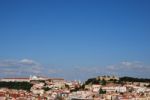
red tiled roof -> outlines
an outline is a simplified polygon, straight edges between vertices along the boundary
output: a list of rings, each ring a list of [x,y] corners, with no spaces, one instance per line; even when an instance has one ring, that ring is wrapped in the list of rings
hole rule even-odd
[[[0,98],[1,97],[5,96],[5,94],[0,94]]]

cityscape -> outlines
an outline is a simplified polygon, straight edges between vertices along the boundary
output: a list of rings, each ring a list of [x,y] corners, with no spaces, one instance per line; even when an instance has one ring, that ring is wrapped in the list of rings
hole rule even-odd
[[[150,100],[150,0],[0,0],[0,100]]]
[[[91,78],[84,82],[78,81],[79,80],[69,81],[62,78],[51,78],[36,76],[31,76],[27,78],[4,78],[0,79],[0,100],[150,100],[150,79],[141,79],[129,77],[119,77],[121,78],[114,76],[98,76],[94,78]]]

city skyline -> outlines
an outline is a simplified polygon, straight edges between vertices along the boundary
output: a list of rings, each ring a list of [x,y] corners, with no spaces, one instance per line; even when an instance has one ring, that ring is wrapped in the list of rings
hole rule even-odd
[[[19,76],[29,76],[30,74],[50,76],[55,77],[62,77],[68,79],[86,79],[89,77],[100,75],[105,75],[132,76],[148,78],[150,77],[150,65],[149,61],[150,57],[150,14],[149,12],[150,8],[149,6],[150,2],[149,0],[125,0],[127,1],[115,0],[102,1],[96,0],[95,1],[89,0],[78,0],[52,1],[44,0],[46,1],[36,0],[12,0],[1,0],[0,3],[0,72],[0,77]]]

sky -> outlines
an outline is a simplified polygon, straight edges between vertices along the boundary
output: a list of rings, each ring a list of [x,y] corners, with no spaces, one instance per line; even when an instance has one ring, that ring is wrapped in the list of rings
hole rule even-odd
[[[12,76],[17,77],[33,75],[41,75],[51,77],[62,77],[66,79],[85,79],[99,75],[104,75],[131,76],[149,78],[150,76],[150,19],[150,0],[43,0],[0,0],[0,72],[0,77],[8,77]]]

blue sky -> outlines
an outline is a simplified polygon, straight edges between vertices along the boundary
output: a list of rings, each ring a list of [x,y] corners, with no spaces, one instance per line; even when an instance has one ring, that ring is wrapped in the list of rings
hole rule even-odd
[[[23,60],[28,61],[35,61],[39,63],[44,69],[50,70],[50,72],[58,72],[52,75],[51,73],[43,71],[46,75],[51,76],[62,76],[66,78],[69,74],[70,76],[69,71],[73,72],[75,68],[93,69],[93,68],[101,70],[106,68],[111,65],[121,66],[122,62],[128,62],[136,65],[138,64],[134,62],[140,62],[144,67],[149,68],[150,50],[150,5],[150,0],[83,0],[44,0],[1,0],[0,3],[0,62],[1,70],[7,69],[3,65],[7,62],[18,62]],[[133,71],[128,70],[122,75],[130,75],[137,76],[138,72],[133,70]],[[97,74],[93,71],[91,75],[86,75],[82,78],[94,76],[98,74],[103,74],[99,71]],[[17,67],[12,67],[11,63],[7,70],[15,69]],[[68,70],[61,75],[59,70]],[[145,74],[141,77],[150,77],[150,74]],[[109,74],[116,74],[121,75],[117,73],[119,72],[111,73],[107,70]],[[69,78],[75,78],[77,76],[73,76]],[[9,74],[6,71],[5,75]],[[64,73],[68,73],[66,76]],[[18,63],[16,66],[19,67]],[[139,71],[139,75],[141,74]],[[79,76],[76,78],[80,78]]]

